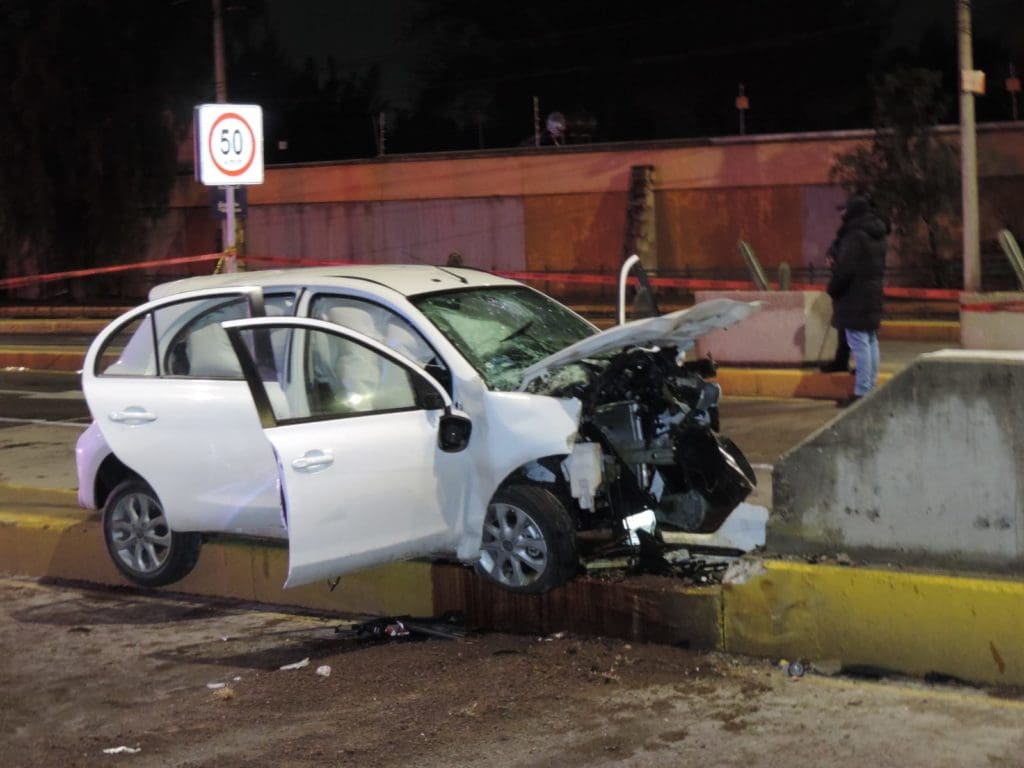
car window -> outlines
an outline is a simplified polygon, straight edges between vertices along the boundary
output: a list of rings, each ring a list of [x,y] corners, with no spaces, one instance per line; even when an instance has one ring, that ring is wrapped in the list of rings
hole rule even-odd
[[[257,366],[277,423],[334,418],[406,410],[418,408],[420,399],[417,387],[421,385],[410,371],[377,352],[358,343],[332,333],[317,329],[257,328],[242,334],[251,350],[265,344],[266,336],[276,337],[274,343],[283,345],[294,351],[298,359],[285,365],[296,365],[298,372],[289,376],[286,370]]]
[[[310,316],[350,328],[386,345],[417,362],[422,367],[438,361],[437,355],[418,331],[404,318],[387,308],[371,302],[355,298],[331,295],[323,295],[315,298],[311,306]]]
[[[513,391],[519,387],[524,369],[579,340],[596,333],[596,329],[569,309],[543,294],[524,287],[492,287],[468,289],[413,297],[412,302],[423,312],[466,358],[480,374],[490,389]]]
[[[226,334],[220,326],[221,321],[249,316],[249,302],[244,296],[219,296],[182,301],[159,307],[120,329],[108,341],[98,358],[98,374],[108,376],[179,376],[193,378],[242,378],[241,370]],[[288,293],[264,297],[265,312],[270,316],[289,315],[294,311],[294,296]],[[265,355],[283,358],[284,347],[275,347]]]

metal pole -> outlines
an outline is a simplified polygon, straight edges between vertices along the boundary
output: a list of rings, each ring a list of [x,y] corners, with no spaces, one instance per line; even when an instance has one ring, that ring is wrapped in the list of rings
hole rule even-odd
[[[222,0],[212,0],[215,83],[216,98],[218,103],[227,103],[227,88],[222,16]],[[235,245],[235,213],[234,186],[228,184],[225,188],[225,217],[223,227],[223,248],[225,252],[231,251]],[[236,256],[232,252],[226,259],[225,270],[231,272],[236,270]]]
[[[541,142],[540,135],[539,99],[537,96],[533,96],[533,110],[534,130],[535,146],[539,147]]]
[[[956,0],[957,6],[959,52],[961,80],[960,85],[961,175],[963,234],[963,290],[975,292],[980,291],[981,283],[976,140],[974,94],[968,87],[967,79],[973,71],[971,12],[971,0]]]

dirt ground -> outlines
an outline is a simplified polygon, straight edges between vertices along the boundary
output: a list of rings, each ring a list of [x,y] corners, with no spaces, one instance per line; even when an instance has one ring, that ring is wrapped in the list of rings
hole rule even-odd
[[[279,613],[236,603],[84,588],[0,578],[0,764],[6,768],[97,766],[237,768],[255,766],[629,766],[696,765],[721,766],[1024,766],[1024,700],[1003,693],[901,680],[869,681],[812,674],[792,678],[774,663],[666,647],[566,636],[538,638],[468,632],[460,638],[407,641],[354,639],[342,618]],[[279,668],[309,658],[309,664],[292,671]],[[138,752],[105,753],[121,746]],[[329,677],[316,671],[329,665]]]

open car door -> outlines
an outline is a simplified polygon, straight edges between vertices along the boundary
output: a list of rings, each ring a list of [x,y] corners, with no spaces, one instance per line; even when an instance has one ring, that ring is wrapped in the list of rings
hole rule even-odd
[[[466,503],[475,503],[469,419],[452,412],[452,403],[446,391],[410,359],[357,332],[319,320],[291,318],[257,318],[223,323],[240,362],[266,436],[276,453],[289,540],[288,587],[325,579],[383,563],[430,555],[453,556],[465,536],[480,541],[481,531],[467,531],[464,526]],[[265,356],[260,350],[272,349],[284,353]]]
[[[96,338],[86,354],[82,375],[83,392],[96,424],[112,453],[153,488],[162,504],[171,528],[177,531],[237,532],[279,537],[283,534],[272,451],[264,444],[238,361],[220,324],[222,320],[265,315],[264,295],[258,287],[208,289],[176,294],[150,301],[112,321]]]

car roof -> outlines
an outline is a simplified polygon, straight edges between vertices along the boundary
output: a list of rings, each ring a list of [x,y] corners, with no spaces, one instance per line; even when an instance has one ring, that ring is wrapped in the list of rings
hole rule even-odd
[[[149,298],[156,299],[186,291],[249,285],[267,288],[279,286],[329,285],[336,280],[360,280],[386,287],[406,296],[471,287],[521,285],[516,281],[476,269],[415,264],[385,264],[381,265],[349,265],[295,268],[224,273],[186,278],[157,285],[151,290]]]

